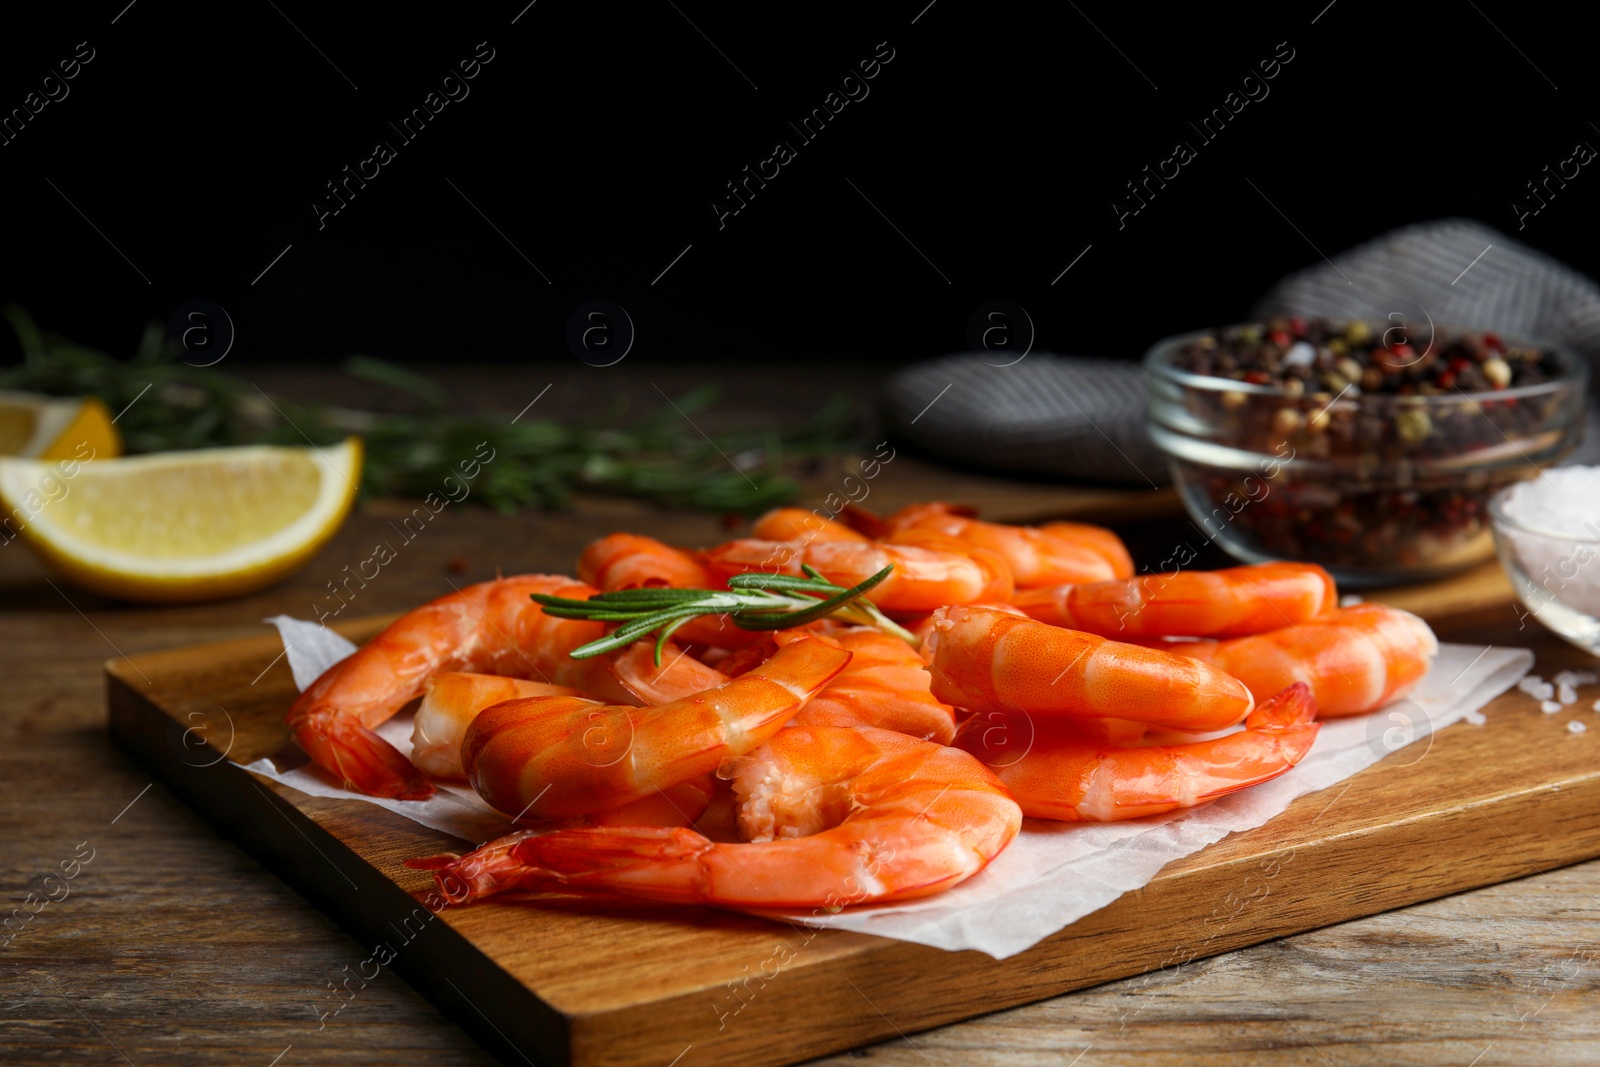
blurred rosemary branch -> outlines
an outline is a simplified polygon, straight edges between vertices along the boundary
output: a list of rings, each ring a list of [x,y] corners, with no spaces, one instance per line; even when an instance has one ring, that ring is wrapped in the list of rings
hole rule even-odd
[[[133,358],[123,361],[41,330],[24,311],[11,305],[2,310],[21,344],[24,361],[0,370],[0,388],[63,396],[95,396],[121,417],[117,423],[129,454],[245,444],[330,444],[353,432],[365,440],[364,496],[420,497],[433,490],[486,440],[495,451],[495,461],[483,466],[470,497],[506,513],[525,506],[561,507],[581,488],[718,512],[752,514],[792,500],[799,489],[782,464],[841,451],[853,440],[849,400],[840,394],[800,426],[728,432],[707,440],[684,419],[714,402],[716,386],[699,389],[669,404],[634,417],[619,403],[603,418],[584,422],[447,413],[445,390],[421,374],[370,357],[354,356],[344,366],[348,373],[408,394],[419,408],[413,413],[368,411],[268,397],[247,382],[221,371],[188,365],[157,323],[147,326]]]

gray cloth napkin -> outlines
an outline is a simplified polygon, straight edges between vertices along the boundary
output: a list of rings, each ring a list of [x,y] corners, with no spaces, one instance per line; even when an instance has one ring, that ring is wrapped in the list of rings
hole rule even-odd
[[[1165,459],[1146,436],[1144,390],[1137,362],[1034,353],[1009,366],[994,353],[960,353],[913,365],[895,375],[885,387],[885,404],[890,423],[903,437],[935,454],[971,466],[1060,477],[1071,481],[1146,486],[1169,481]],[[1407,226],[1285,277],[1255,305],[1252,318],[1288,315],[1413,323],[1413,334],[1428,325],[1499,331],[1507,336],[1563,344],[1587,357],[1600,376],[1600,288],[1585,276],[1481,223],[1458,218]],[[1566,462],[1600,463],[1600,414],[1591,403],[1584,443]]]

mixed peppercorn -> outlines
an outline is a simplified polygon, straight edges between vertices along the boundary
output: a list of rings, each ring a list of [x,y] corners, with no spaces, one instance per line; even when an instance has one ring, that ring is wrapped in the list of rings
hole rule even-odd
[[[1318,391],[1407,395],[1442,395],[1456,390],[1469,393],[1538,384],[1558,374],[1553,354],[1534,347],[1509,347],[1493,332],[1412,338],[1428,329],[1400,324],[1381,330],[1359,320],[1340,326],[1318,319],[1280,318],[1264,325],[1232,326],[1193,341],[1180,350],[1172,364],[1179,369],[1261,385],[1276,384],[1292,395]]]
[[[1169,358],[1176,370],[1238,382],[1242,389],[1219,383],[1184,390],[1184,404],[1216,444],[1289,459],[1263,496],[1244,472],[1183,461],[1190,494],[1200,490],[1215,503],[1248,495],[1253,502],[1230,517],[1227,536],[1262,554],[1375,572],[1455,566],[1491,552],[1485,501],[1495,487],[1534,473],[1531,462],[1496,462],[1548,448],[1527,444],[1529,436],[1560,428],[1572,398],[1560,387],[1518,394],[1518,390],[1570,377],[1556,351],[1505,342],[1493,333],[1433,332],[1424,327],[1280,318],[1261,325],[1231,326],[1186,343]],[[1484,465],[1464,467],[1459,457],[1490,448]]]

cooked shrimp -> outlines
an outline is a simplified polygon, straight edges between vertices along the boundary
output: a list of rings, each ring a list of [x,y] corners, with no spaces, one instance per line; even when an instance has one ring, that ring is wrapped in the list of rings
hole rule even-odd
[[[636,703],[647,706],[663,705],[715,687],[727,681],[729,676],[718,669],[708,666],[670,641],[663,644],[660,667],[655,665],[655,642],[651,638],[638,641],[614,654],[610,667],[611,672]],[[766,659],[763,654],[757,662]]]
[[[1245,729],[1221,737],[1182,744],[1117,747],[1084,736],[1073,721],[1035,716],[1030,721],[999,723],[977,715],[963,724],[955,743],[992,767],[1028,816],[1065,821],[1109,821],[1141,817],[1194,806],[1279,776],[1297,764],[1308,752],[1318,731],[1316,705],[1307,686],[1299,682],[1258,705],[1245,720]]]
[[[537,696],[580,696],[571,688],[499,676],[465,673],[446,673],[429,680],[414,723],[412,762],[431,776],[463,780],[467,778],[461,759],[462,744],[469,725],[482,711],[506,700]],[[706,775],[644,797],[619,808],[563,822],[557,825],[631,825],[688,826],[701,816],[709,804],[716,783],[713,775]],[[639,652],[647,665],[653,648],[645,641],[622,652],[625,657]],[[665,672],[683,678],[685,673],[674,670]]]
[[[789,727],[737,764],[734,780],[743,843],[719,844],[692,830],[614,827],[565,831],[488,844],[467,857],[416,861],[434,870],[441,890],[453,901],[464,902],[513,886],[587,888],[677,903],[702,903],[745,908],[837,907],[931,895],[954,886],[982,870],[1018,834],[1022,812],[992,773],[968,753],[897,733],[866,728]]]
[[[708,580],[705,570],[691,553],[649,537],[620,532],[597,539],[585,547],[578,564],[578,579],[604,592],[658,583],[675,588],[705,588]]]
[[[535,678],[551,684],[568,685],[606,699],[627,699],[627,694],[609,674],[604,659],[573,660],[568,652],[605,634],[603,623],[548,617],[529,597],[536,592],[584,599],[596,590],[561,576],[523,575],[468,586],[403,615],[360,649],[325,672],[297,698],[285,717],[296,741],[316,762],[343,783],[370,795],[422,800],[435,792],[421,772],[372,730],[421,693],[427,678],[453,670]]]
[[[434,778],[466,779],[461,760],[461,747],[469,724],[485,708],[510,699],[538,696],[583,696],[577,689],[529,680],[485,674],[449,672],[426,681],[423,698],[414,718],[412,763]],[[661,704],[708,689],[728,679],[668,642],[664,645],[662,666],[653,663],[654,642],[641,640],[609,657],[608,670],[634,700],[643,705]]]
[[[720,583],[735,574],[755,570],[798,575],[803,562],[815,568],[830,581],[843,587],[858,584],[892,563],[895,570],[869,594],[873,603],[889,614],[923,613],[948,604],[1011,598],[1012,579],[1002,560],[992,554],[950,547],[844,541],[782,542],[745,539],[728,542],[705,553],[706,565],[714,580]]]
[[[867,726],[894,731],[948,745],[955,732],[954,708],[934,698],[930,691],[932,678],[920,654],[901,638],[870,627],[854,627],[827,638],[853,654],[849,666],[807,703],[791,722],[791,726]],[[780,631],[774,635],[780,644],[796,639],[796,631]]]
[[[1039,530],[1048,535],[1079,543],[1098,553],[1112,568],[1114,578],[1126,578],[1134,575],[1134,564],[1125,544],[1115,532],[1104,527],[1085,523],[1065,522],[1049,522],[1040,525]]]
[[[917,645],[926,661],[930,647],[929,639],[933,631],[935,619],[934,612],[924,616],[906,620],[902,623],[917,641]],[[1011,604],[994,602],[996,603],[978,603],[967,606],[992,610],[1021,617],[1029,617],[1022,609]]]
[[[529,680],[493,675],[449,671],[425,681],[423,698],[414,716],[411,763],[434,778],[466,779],[461,761],[461,744],[470,723],[483,709],[505,700],[531,696],[580,695],[576,689]]]
[[[1322,718],[1361,714],[1381,707],[1409,693],[1426,674],[1438,649],[1438,641],[1427,623],[1406,611],[1375,603],[1363,603],[1307,622],[1260,634],[1221,641],[1169,642],[1164,648],[1220,668],[1242,681],[1258,699],[1299,681],[1309,684]]]
[[[614,809],[561,820],[546,821],[533,828],[515,831],[477,849],[465,857],[453,853],[406,861],[407,866],[418,869],[447,870],[470,888],[472,897],[487,895],[516,887],[517,865],[510,862],[508,853],[514,845],[535,835],[553,830],[603,826],[654,827],[687,827],[693,825],[707,810],[715,793],[717,778],[709,773]]]
[[[1108,717],[1150,723],[1196,732],[1226,728],[1244,719],[1254,704],[1245,684],[1215,668],[1172,652],[1117,642],[991,609],[954,606],[936,611],[927,653],[933,674],[932,695],[946,703],[979,711],[1025,711],[1035,716]]]
[[[885,519],[889,542],[904,543],[910,531],[930,531],[1000,553],[1010,567],[1017,588],[1031,588],[1071,582],[1094,582],[1119,577],[1118,566],[1104,555],[1110,541],[1121,547],[1121,542],[1111,531],[1079,524],[1056,524],[1056,533],[1044,528],[986,522],[972,517],[973,510],[938,502],[909,505]],[[1098,532],[1087,536],[1079,532],[1080,527]],[[1119,559],[1127,554],[1123,547]]]
[[[708,772],[764,743],[849,662],[850,653],[809,636],[788,644],[760,666],[711,690],[655,707],[609,706],[579,697],[535,697],[504,702],[484,711],[468,727],[461,760],[475,789],[489,805],[520,818],[554,818],[607,810]]]
[[[589,543],[579,561],[579,578],[605,592],[651,585],[663,585],[674,588],[709,588],[712,580],[694,554],[648,537],[625,533],[615,533]],[[693,617],[676,630],[677,638],[686,643],[725,648],[738,648],[754,639],[753,632],[741,629],[721,615]]]
[[[869,538],[844,524],[802,508],[782,507],[768,512],[755,521],[752,532],[756,539],[771,541],[840,541],[867,542]]]
[[[1120,580],[1019,591],[1011,602],[1038,621],[1115,638],[1180,635],[1229,637],[1258,633],[1304,622],[1337,608],[1337,595],[1332,576],[1315,564],[1275,562],[1210,571],[1187,571],[1146,575]]]

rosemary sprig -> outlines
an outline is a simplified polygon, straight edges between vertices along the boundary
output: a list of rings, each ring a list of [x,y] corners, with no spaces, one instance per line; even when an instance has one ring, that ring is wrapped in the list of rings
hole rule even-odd
[[[600,593],[585,600],[532,593],[532,597],[548,614],[560,618],[622,623],[610,634],[571,651],[572,658],[585,659],[624,647],[651,631],[656,632],[654,663],[659,668],[664,644],[678,627],[696,616],[723,614],[739,627],[750,630],[778,630],[802,625],[829,615],[885,630],[915,645],[916,637],[885,616],[863,595],[888,577],[894,567],[890,565],[848,589],[829,582],[811,566],[804,564],[805,577],[757,572],[740,574],[728,579],[728,590],[645,588]]]
[[[355,432],[364,438],[363,495],[421,498],[432,492],[462,498],[456,482],[470,482],[468,499],[508,513],[527,506],[563,507],[577,490],[593,490],[722,513],[754,514],[794,499],[799,485],[784,471],[784,464],[842,451],[852,438],[851,402],[841,395],[801,426],[776,430],[769,427],[702,437],[685,421],[715,400],[715,388],[700,389],[642,416],[616,405],[605,417],[587,421],[532,417],[512,421],[510,413],[458,414],[446,411],[444,390],[422,375],[366,356],[351,357],[345,372],[383,387],[410,410],[370,411],[265,396],[243,378],[185,362],[158,324],[147,327],[132,358],[120,359],[40,330],[21,308],[0,308],[17,336],[24,361],[0,369],[0,387],[60,396],[96,396],[121,417],[117,423],[129,454],[244,444],[332,444]],[[492,455],[469,480],[460,468],[462,460]]]

